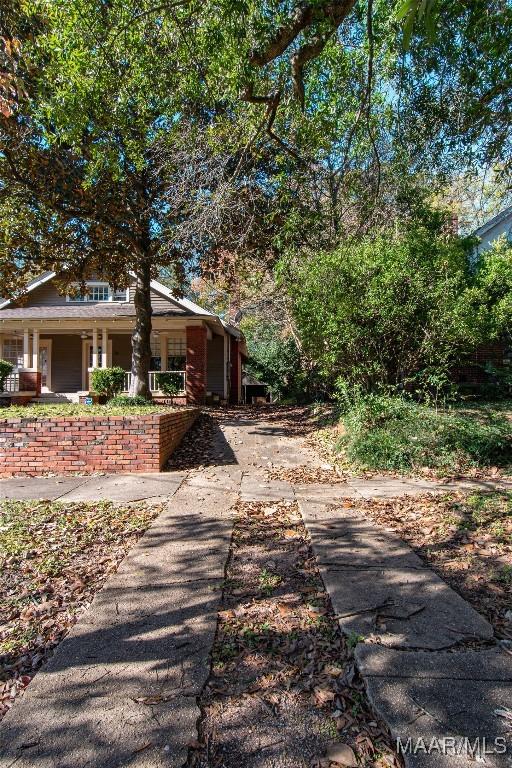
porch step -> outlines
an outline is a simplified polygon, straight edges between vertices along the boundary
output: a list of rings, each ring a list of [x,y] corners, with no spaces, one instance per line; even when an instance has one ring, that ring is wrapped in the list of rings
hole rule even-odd
[[[74,403],[78,403],[78,393],[42,393],[40,396],[33,399],[32,402],[36,404],[44,404],[46,405],[51,404]]]

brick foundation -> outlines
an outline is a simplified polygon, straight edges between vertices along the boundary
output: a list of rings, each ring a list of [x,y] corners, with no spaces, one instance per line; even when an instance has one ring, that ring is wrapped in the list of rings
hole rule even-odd
[[[187,402],[193,404],[204,404],[206,397],[207,367],[207,329],[203,326],[187,326],[186,331],[187,352],[186,355],[186,380]]]
[[[170,413],[127,416],[103,416],[63,417],[43,419],[25,418],[0,419],[0,478],[15,475],[38,475],[50,472],[62,474],[81,472],[159,472],[200,413],[199,409],[184,408]]]
[[[21,370],[19,373],[19,387],[20,391],[34,391],[38,397],[41,393],[41,387],[42,375],[40,371],[35,371]]]

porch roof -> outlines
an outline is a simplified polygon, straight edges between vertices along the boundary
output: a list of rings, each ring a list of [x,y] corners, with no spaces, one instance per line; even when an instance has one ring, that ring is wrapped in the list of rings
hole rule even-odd
[[[0,320],[16,319],[20,320],[27,319],[72,319],[76,318],[93,319],[135,317],[135,306],[128,304],[105,303],[67,306],[44,306],[4,309],[0,314]],[[153,312],[153,317],[181,317],[192,316],[191,312],[183,312],[183,310],[157,310]]]

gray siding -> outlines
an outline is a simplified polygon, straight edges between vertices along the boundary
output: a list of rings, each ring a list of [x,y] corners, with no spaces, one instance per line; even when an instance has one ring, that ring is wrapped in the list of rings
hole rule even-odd
[[[66,305],[66,297],[58,293],[58,292],[52,280],[31,291],[24,300],[16,302],[16,306],[24,307],[43,306],[57,306]]]
[[[128,372],[131,368],[131,354],[132,350],[131,341],[131,336],[128,334],[121,334],[117,335],[112,335],[108,337],[112,340],[112,366],[119,366]]]
[[[79,335],[64,335],[58,334],[50,335],[42,334],[41,339],[52,338],[51,364],[52,386],[52,390],[56,392],[75,392],[82,389],[82,341]]]
[[[20,307],[57,306],[77,306],[77,303],[67,303],[65,295],[61,295],[58,291],[53,280],[52,280],[35,289],[31,292],[27,294],[23,301],[19,301],[10,305],[12,307],[16,306]],[[151,298],[152,307],[155,312],[169,311],[178,314],[187,314],[181,307],[155,291],[151,291]],[[133,306],[133,288],[129,289],[129,304]],[[89,302],[78,306],[92,306],[97,304]]]
[[[214,334],[211,340],[207,341],[207,391],[224,396],[224,337],[219,335]]]

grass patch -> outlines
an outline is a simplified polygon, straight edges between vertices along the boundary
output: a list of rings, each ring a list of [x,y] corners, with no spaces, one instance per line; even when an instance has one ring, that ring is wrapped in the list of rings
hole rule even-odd
[[[0,409],[0,419],[7,418],[39,419],[63,417],[70,418],[79,418],[85,416],[129,416],[144,415],[162,412],[168,412],[177,409],[156,404],[140,405],[101,405],[97,404],[89,406],[71,403],[65,404],[36,404],[25,406],[11,406]]]
[[[109,502],[87,503],[68,503],[7,500],[0,502],[0,659],[0,719],[11,706],[16,695],[24,689],[37,670],[75,622],[78,614],[86,608],[109,574],[115,571],[126,553],[160,511],[160,506],[117,506]]]
[[[358,470],[388,470],[406,472],[426,468],[452,474],[489,466],[508,467],[512,462],[512,424],[504,410],[497,411],[487,406],[465,409],[461,407],[448,410],[439,410],[399,397],[378,396],[374,395],[360,400],[341,417],[345,432],[334,441],[334,452],[341,454],[351,467]]]

